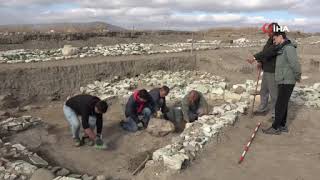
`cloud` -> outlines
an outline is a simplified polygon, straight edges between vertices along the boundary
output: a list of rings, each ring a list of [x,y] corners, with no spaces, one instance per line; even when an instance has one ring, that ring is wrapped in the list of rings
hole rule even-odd
[[[226,0],[222,1],[204,0],[104,0],[54,0],[13,0],[9,1],[5,0],[0,0],[0,24],[15,23],[40,23],[63,22],[71,22],[104,21],[129,28],[133,26],[142,29],[157,29],[161,28],[180,29],[197,29],[221,26],[245,26],[260,25],[266,22],[277,21],[295,28],[316,29],[320,28],[317,18],[317,14],[320,10],[320,2],[315,0],[271,0],[267,1],[263,0]],[[278,12],[285,12],[278,17],[274,14]]]

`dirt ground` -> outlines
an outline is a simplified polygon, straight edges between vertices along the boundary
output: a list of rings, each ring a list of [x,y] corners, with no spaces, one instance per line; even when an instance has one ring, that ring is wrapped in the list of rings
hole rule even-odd
[[[263,123],[261,128],[268,128],[271,124],[268,118],[271,116],[250,118],[249,116],[244,116],[236,123],[234,127],[227,128],[220,136],[218,140],[210,143],[201,154],[197,160],[192,163],[190,167],[178,174],[171,175],[165,174],[157,174],[153,172],[145,172],[137,179],[147,179],[154,177],[153,179],[162,180],[166,179],[171,180],[191,180],[195,179],[204,180],[230,180],[234,179],[241,180],[253,179],[270,180],[314,180],[319,178],[320,149],[319,136],[318,130],[320,126],[318,119],[320,112],[315,110],[305,108],[292,105],[289,109],[289,115],[288,119],[289,133],[284,133],[279,136],[266,135],[259,131],[243,163],[239,165],[238,161],[244,148],[258,122]]]

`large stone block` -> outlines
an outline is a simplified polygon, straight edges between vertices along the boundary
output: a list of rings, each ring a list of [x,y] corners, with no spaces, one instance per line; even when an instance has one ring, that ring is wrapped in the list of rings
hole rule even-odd
[[[190,158],[186,155],[181,153],[182,154],[176,154],[172,156],[163,156],[163,161],[164,165],[173,170],[181,170],[182,168],[189,159]]]
[[[169,121],[163,119],[153,118],[149,121],[149,122],[147,130],[151,135],[159,137],[165,136],[175,131],[175,127],[173,123]]]
[[[64,47],[62,49],[62,55],[65,56],[69,56],[76,55],[78,52],[78,48],[74,47],[73,47],[70,45],[64,45]]]

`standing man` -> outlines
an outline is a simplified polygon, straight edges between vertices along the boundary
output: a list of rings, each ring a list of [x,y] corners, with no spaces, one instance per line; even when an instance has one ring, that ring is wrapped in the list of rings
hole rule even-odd
[[[125,108],[125,112],[126,120],[121,122],[120,123],[121,127],[125,130],[132,132],[134,132],[138,130],[138,125],[141,121],[145,129],[147,127],[152,114],[155,113],[154,108],[154,103],[152,98],[145,88],[134,92],[130,97],[127,103]],[[140,121],[139,116],[143,116],[142,117]]]
[[[183,98],[182,103],[182,109],[183,117],[186,122],[193,122],[196,120],[198,120],[198,117],[208,114],[208,106],[207,102],[204,97],[202,93],[198,91],[194,90],[192,90]]]
[[[169,93],[170,90],[169,87],[165,86],[160,87],[162,88],[155,88],[149,91],[149,93],[151,96],[154,102],[154,108],[157,113],[157,117],[160,118],[162,114],[166,120],[167,118],[168,120],[166,113],[170,112],[169,111],[168,107],[166,105],[166,98],[165,98]]]
[[[101,138],[102,129],[103,125],[103,114],[107,112],[108,106],[105,101],[101,101],[98,97],[89,95],[78,95],[73,97],[72,97],[66,101],[63,108],[64,114],[70,126],[74,141],[74,145],[77,147],[81,146],[80,135],[80,121],[77,116],[80,116],[85,135],[87,137],[99,147],[103,146],[103,142]],[[97,128],[96,133],[94,131],[95,128]]]
[[[275,79],[276,57],[275,50],[273,50],[277,47],[273,44],[273,32],[274,26],[280,26],[276,23],[271,23],[268,27],[268,36],[269,38],[262,51],[256,54],[249,60],[247,60],[251,63],[252,63],[257,60],[257,68],[260,69],[262,68],[263,72],[262,82],[261,86],[260,95],[260,104],[257,110],[253,113],[256,115],[264,115],[267,113],[268,109],[268,104],[269,96],[270,94],[271,100],[272,119],[274,119],[275,115],[275,106],[277,98],[277,85]]]
[[[271,127],[262,131],[266,134],[273,134],[278,135],[282,132],[288,132],[288,129],[286,125],[288,109],[288,104],[292,93],[295,86],[296,82],[300,82],[301,78],[301,66],[298,59],[296,48],[297,46],[287,39],[285,32],[275,32],[273,39],[276,45],[280,47],[280,49],[277,56],[276,61],[275,79],[278,85],[278,97],[276,102],[275,111],[275,119]]]

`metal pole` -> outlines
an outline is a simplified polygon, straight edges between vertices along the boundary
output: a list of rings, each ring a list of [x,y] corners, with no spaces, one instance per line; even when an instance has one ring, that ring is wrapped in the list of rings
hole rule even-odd
[[[194,33],[192,31],[192,38],[191,51],[191,55],[193,55],[193,49],[194,37]]]

